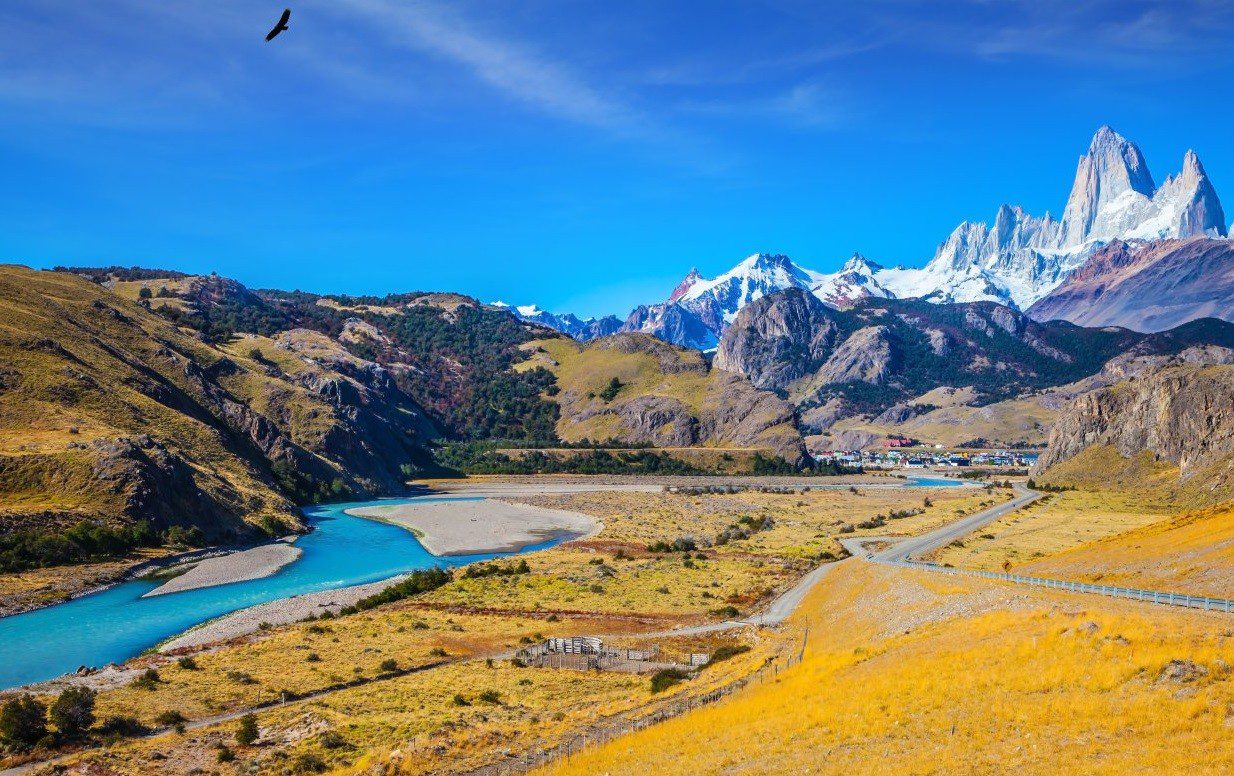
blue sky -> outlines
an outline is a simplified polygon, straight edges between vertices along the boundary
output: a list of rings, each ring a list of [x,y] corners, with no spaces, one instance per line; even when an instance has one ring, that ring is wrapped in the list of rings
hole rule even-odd
[[[958,221],[989,218],[1003,200],[1060,214],[1079,155],[1096,127],[1107,122],[1140,145],[1158,182],[1179,168],[1185,149],[1195,147],[1228,208],[1234,203],[1234,3],[1219,0],[1159,2],[912,2],[681,2],[308,0],[294,3],[291,31],[269,45],[261,38],[282,10],[282,3],[155,0],[6,0],[0,6],[0,259],[33,265],[134,263],[233,276],[251,286],[357,293],[438,289],[586,314],[626,313],[635,302],[660,300],[692,265],[714,275],[753,251],[782,252],[815,269],[831,271],[857,250],[882,263],[922,264]]]

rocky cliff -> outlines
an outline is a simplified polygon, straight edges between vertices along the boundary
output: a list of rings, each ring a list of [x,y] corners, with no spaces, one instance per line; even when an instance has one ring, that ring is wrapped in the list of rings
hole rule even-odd
[[[1188,350],[1128,379],[1080,396],[1059,418],[1051,431],[1048,448],[1038,461],[1033,474],[1064,482],[1102,476],[1117,480],[1120,459],[1129,466],[1149,455],[1153,463],[1177,468],[1178,485],[1196,494],[1227,495],[1231,482],[1231,464],[1234,453],[1234,351],[1222,348]],[[1110,460],[1111,451],[1119,458]]]

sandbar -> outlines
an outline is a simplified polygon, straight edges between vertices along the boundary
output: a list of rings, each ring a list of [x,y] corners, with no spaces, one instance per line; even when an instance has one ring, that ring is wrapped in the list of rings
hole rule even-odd
[[[594,533],[602,526],[595,518],[579,513],[489,499],[482,500],[459,500],[453,501],[417,502],[347,509],[348,514],[394,524],[412,531],[427,551],[438,556],[451,556],[508,552],[515,552],[529,546],[564,537],[580,537]]]

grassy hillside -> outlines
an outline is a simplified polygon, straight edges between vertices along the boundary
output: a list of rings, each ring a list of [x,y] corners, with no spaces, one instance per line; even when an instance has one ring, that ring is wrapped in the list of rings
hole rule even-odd
[[[1234,766],[1234,743],[1225,732],[1234,691],[1227,679],[1234,648],[1223,617],[999,586],[985,581],[898,570],[850,561],[837,569],[807,599],[795,625],[810,627],[803,662],[729,699],[616,740],[538,771],[545,774],[648,774],[687,768],[691,773],[1022,773],[1225,772]]]
[[[40,539],[83,521],[119,530],[145,523],[160,537],[173,528],[199,529],[197,542],[230,540],[297,529],[301,523],[292,502],[390,490],[401,486],[401,468],[423,460],[423,443],[434,432],[421,411],[378,366],[358,358],[316,332],[291,330],[270,338],[255,336],[212,343],[100,285],[73,274],[0,266],[0,533],[7,565],[32,552],[35,566],[58,560],[88,560],[121,552],[130,537],[106,534],[69,543]]]
[[[1084,544],[1064,552],[1047,557],[1026,566],[1024,571],[1051,577],[1099,582],[1106,584],[1229,598],[1234,585],[1234,506],[1228,503],[1171,517],[1120,534]]]
[[[708,446],[757,450],[795,462],[802,456],[802,439],[795,427],[792,409],[772,393],[755,390],[744,378],[709,368],[700,352],[672,346],[645,334],[620,334],[583,343],[564,338],[537,340],[523,346],[529,357],[516,368],[521,370],[546,369],[557,378],[550,397],[561,409],[555,433],[566,442],[597,441],[649,442],[662,447]]]

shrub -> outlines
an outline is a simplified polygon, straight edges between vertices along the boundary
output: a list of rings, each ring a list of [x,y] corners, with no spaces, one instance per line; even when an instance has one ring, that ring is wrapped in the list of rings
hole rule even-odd
[[[623,384],[617,377],[613,377],[608,385],[599,393],[599,397],[606,403],[611,402],[618,394],[623,386]]]
[[[452,701],[454,705],[462,707],[471,705],[470,701],[467,700],[463,695],[459,694],[455,694]]]
[[[717,648],[704,666],[707,667],[731,658],[737,655],[745,653],[750,651],[750,646],[743,644],[737,645],[723,645]]]
[[[158,725],[166,727],[174,727],[187,721],[183,714],[175,710],[168,710],[157,715],[154,720]]]
[[[235,760],[235,754],[230,748],[224,745],[220,745],[217,752],[217,761],[220,763],[230,762]]]
[[[259,736],[259,731],[255,714],[249,713],[241,717],[239,721],[239,725],[235,734],[236,741],[242,745],[249,745],[255,742]]]
[[[99,726],[99,732],[105,736],[113,738],[138,736],[146,733],[150,730],[135,717],[122,715],[108,716]]]
[[[157,689],[160,680],[160,676],[156,670],[151,668],[146,670],[141,676],[132,682],[132,686],[152,691]]]
[[[396,660],[392,658],[383,660],[380,664],[379,670],[386,673],[398,671],[398,664]]]
[[[678,684],[689,677],[688,673],[679,669],[663,669],[652,676],[650,682],[651,693],[658,693]]]
[[[347,741],[337,731],[329,730],[322,733],[318,738],[318,742],[323,748],[330,749],[338,749],[348,746]]]
[[[177,663],[180,668],[187,670],[197,670],[198,666],[194,658],[187,656],[179,658]]]
[[[726,606],[712,610],[711,613],[716,616],[735,617],[739,615],[739,611],[735,606],[727,605]]]
[[[477,697],[479,701],[490,704],[497,705],[501,703],[500,695],[497,691],[489,689],[481,692]]]
[[[309,752],[299,754],[292,763],[292,769],[293,773],[301,774],[306,773],[324,773],[328,768],[324,760],[317,754]]]
[[[22,750],[31,748],[48,734],[45,720],[46,710],[44,704],[27,694],[22,694],[8,700],[0,709],[0,741],[13,749]]]
[[[61,734],[70,739],[82,734],[94,724],[95,691],[86,687],[71,687],[64,690],[53,703],[48,712],[49,719]]]
[[[315,652],[311,652],[306,656],[305,661],[311,663],[320,662],[321,660],[320,656]]]

